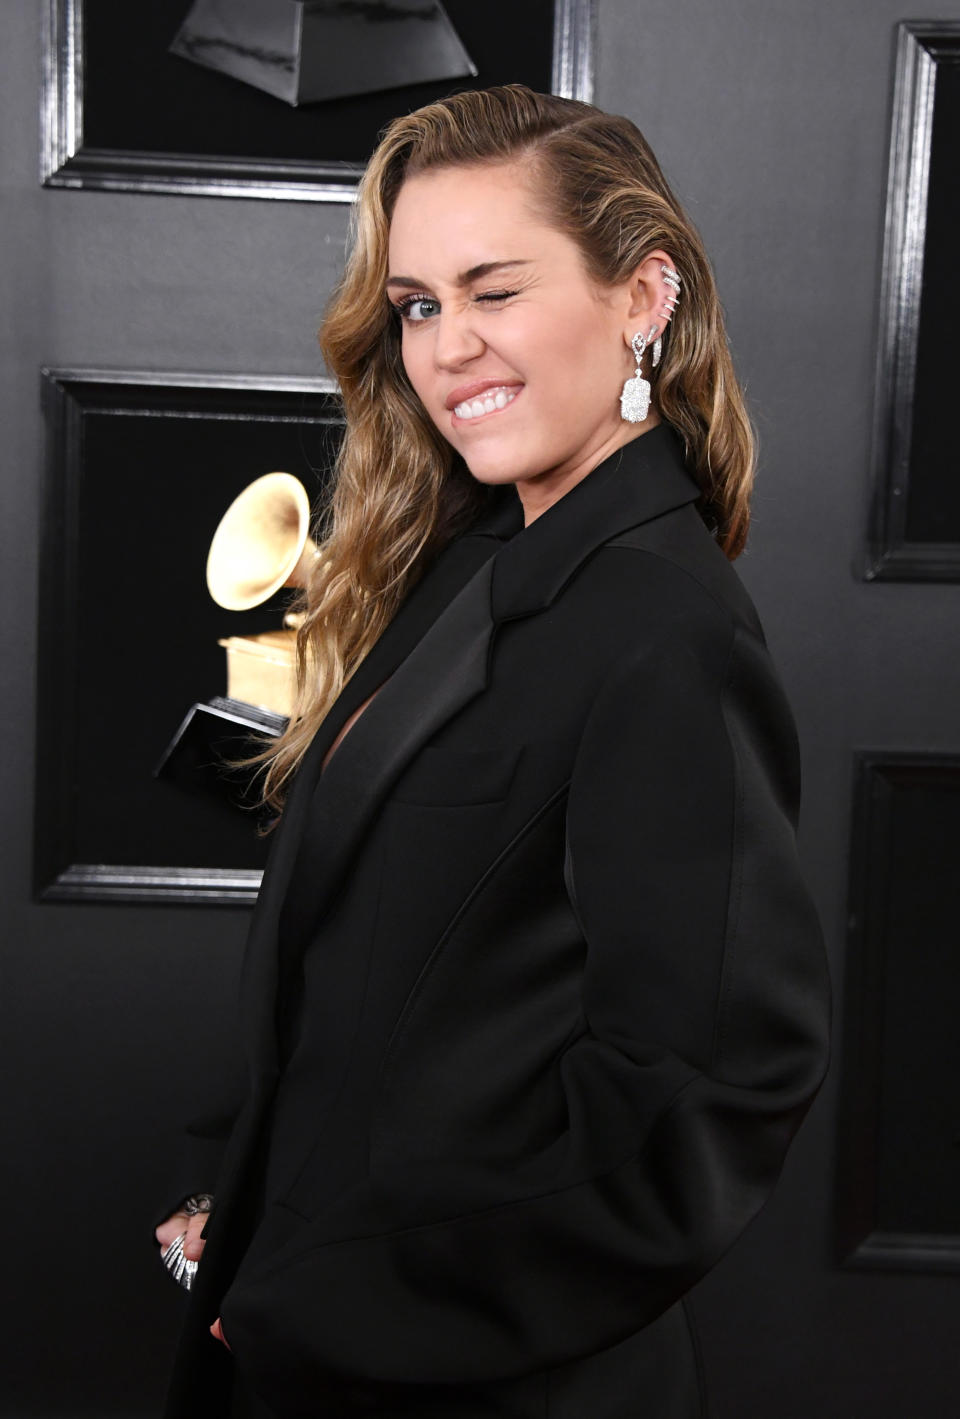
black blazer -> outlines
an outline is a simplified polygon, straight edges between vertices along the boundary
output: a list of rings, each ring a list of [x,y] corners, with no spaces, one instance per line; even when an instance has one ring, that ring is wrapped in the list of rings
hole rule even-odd
[[[242,984],[251,1091],[226,1153],[168,1410],[171,1419],[225,1414],[226,1352],[205,1334],[219,1312],[241,1376],[282,1415],[536,1416],[540,1419],[692,1419],[703,1407],[680,1299],[761,1208],[826,1066],[828,991],[819,928],[796,864],[795,835],[799,774],[794,728],[749,598],[693,506],[698,495],[672,431],[664,424],[622,448],[525,530],[516,493],[439,557],[345,690],[308,751],[276,837],[252,927]],[[380,684],[382,688],[320,774],[320,762],[347,717]]]

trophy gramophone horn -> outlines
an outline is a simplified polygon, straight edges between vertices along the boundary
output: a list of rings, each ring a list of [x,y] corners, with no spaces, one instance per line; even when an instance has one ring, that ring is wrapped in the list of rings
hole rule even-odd
[[[282,587],[304,585],[319,552],[309,535],[310,507],[306,490],[297,478],[284,472],[271,472],[253,481],[238,495],[221,518],[210,545],[206,571],[208,589],[213,600],[228,610],[245,610],[262,603]]]

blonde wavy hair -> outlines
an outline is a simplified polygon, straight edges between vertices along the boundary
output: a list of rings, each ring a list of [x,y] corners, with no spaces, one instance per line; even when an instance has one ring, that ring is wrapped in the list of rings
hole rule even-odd
[[[390,220],[404,178],[433,168],[526,160],[543,217],[577,243],[588,273],[603,287],[621,283],[657,247],[670,254],[683,282],[681,300],[668,329],[664,357],[652,380],[655,407],[683,438],[688,466],[702,488],[701,513],[717,525],[717,539],[730,560],[738,556],[746,539],[754,464],[752,432],[729,353],[721,310],[709,261],[699,236],[670,190],[650,147],[633,123],[586,104],[511,85],[455,94],[391,122],[363,175],[353,216],[351,250],[342,279],[332,297],[318,338],[329,370],[339,380],[346,430],[316,535],[321,553],[300,604],[304,617],[298,637],[299,700],[286,732],[262,755],[265,800],[277,809],[308,745],[345,684],[380,636],[431,557],[475,516],[485,495],[427,416],[404,373],[398,321],[385,296]]]

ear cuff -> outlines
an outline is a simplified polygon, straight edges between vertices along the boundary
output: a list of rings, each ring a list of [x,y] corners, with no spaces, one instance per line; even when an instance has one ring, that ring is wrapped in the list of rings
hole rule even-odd
[[[664,282],[670,289],[664,300],[659,314],[663,318],[669,320],[675,310],[679,300],[681,285],[681,279],[676,271],[662,263],[661,272]]]

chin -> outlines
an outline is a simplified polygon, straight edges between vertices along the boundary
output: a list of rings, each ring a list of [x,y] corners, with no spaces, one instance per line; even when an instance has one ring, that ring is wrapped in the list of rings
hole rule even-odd
[[[464,457],[464,462],[468,471],[475,480],[487,486],[513,485],[519,480],[515,468],[509,464],[505,467],[503,461],[498,461],[497,465],[489,466],[482,460],[478,460],[473,463]]]
[[[488,441],[475,440],[472,446],[456,449],[468,470],[477,481],[486,485],[495,486],[513,484],[535,478],[549,470],[553,465],[550,457],[544,458],[543,445],[530,450],[525,441],[496,438]]]

